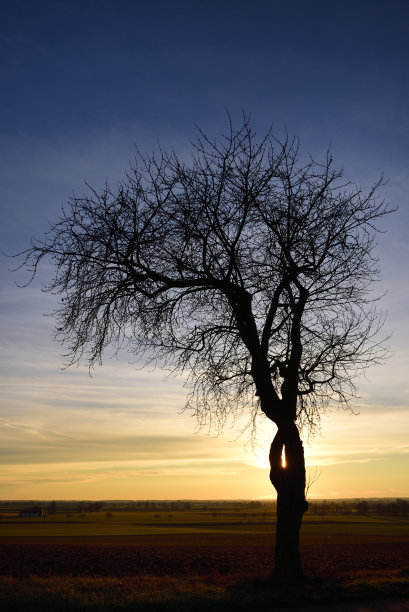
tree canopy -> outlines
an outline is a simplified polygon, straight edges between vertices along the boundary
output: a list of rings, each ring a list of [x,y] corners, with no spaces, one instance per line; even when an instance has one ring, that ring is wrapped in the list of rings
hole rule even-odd
[[[228,416],[247,410],[252,420],[261,412],[278,424],[287,419],[312,427],[329,401],[347,403],[354,391],[354,376],[384,356],[384,346],[379,337],[380,322],[371,285],[379,276],[376,254],[376,222],[391,210],[377,194],[384,181],[379,179],[367,193],[342,179],[342,170],[335,168],[330,150],[321,163],[301,153],[298,139],[276,138],[271,131],[259,140],[246,116],[237,129],[230,123],[227,133],[213,140],[199,129],[190,159],[184,159],[173,152],[160,149],[151,155],[139,154],[124,180],[114,188],[107,184],[99,191],[90,188],[88,195],[72,197],[42,239],[33,241],[21,264],[35,273],[42,258],[50,257],[55,273],[45,290],[61,296],[56,316],[55,337],[66,345],[69,364],[85,359],[91,367],[100,361],[108,346],[122,347],[145,359],[156,359],[190,375],[191,393],[187,402],[201,423],[212,421],[221,427]]]

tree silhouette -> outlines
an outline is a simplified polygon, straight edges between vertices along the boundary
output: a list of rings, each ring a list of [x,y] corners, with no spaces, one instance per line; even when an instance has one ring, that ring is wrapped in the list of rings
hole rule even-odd
[[[302,160],[298,139],[278,139],[270,132],[258,141],[247,116],[237,129],[230,122],[228,132],[213,140],[199,129],[190,160],[186,162],[173,151],[139,155],[124,181],[112,190],[107,183],[100,192],[91,189],[88,196],[72,197],[42,239],[33,241],[21,264],[35,274],[41,259],[49,257],[56,273],[45,289],[62,297],[55,315],[55,337],[67,346],[69,365],[84,359],[92,366],[100,362],[107,346],[126,348],[134,354],[188,372],[191,392],[186,403],[201,424],[210,423],[221,429],[227,418],[247,412],[252,423],[262,413],[279,427],[270,451],[271,481],[277,490],[278,504],[275,577],[287,581],[302,577],[298,541],[302,515],[306,511],[304,454],[299,428],[316,426],[321,411],[332,401],[347,405],[355,393],[354,379],[364,368],[384,358],[383,342],[376,339],[380,324],[370,284],[379,277],[375,252],[376,221],[392,210],[377,197],[382,178],[366,194],[358,187],[342,181],[342,171],[335,169],[330,152],[320,164],[309,156]],[[285,468],[280,459],[284,448]]]

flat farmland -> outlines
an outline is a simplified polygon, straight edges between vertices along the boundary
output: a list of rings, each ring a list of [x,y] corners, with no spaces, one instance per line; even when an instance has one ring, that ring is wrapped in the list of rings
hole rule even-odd
[[[50,610],[59,607],[65,610],[128,610],[220,609],[229,605],[237,610],[272,609],[279,604],[319,603],[354,597],[409,596],[409,521],[407,517],[385,517],[350,515],[306,516],[302,530],[301,551],[307,585],[300,591],[284,592],[271,589],[270,576],[272,571],[275,522],[273,514],[262,509],[256,512],[219,511],[215,512],[178,511],[170,512],[99,512],[68,516],[57,514],[42,518],[23,519],[3,514],[0,524],[0,605],[9,610]]]
[[[275,517],[272,511],[262,509],[254,512],[230,511],[179,511],[169,512],[122,511],[111,513],[99,512],[63,514],[59,513],[42,518],[20,518],[14,513],[3,513],[0,522],[0,537],[68,537],[139,536],[154,535],[158,536],[214,534],[260,535],[271,540],[275,531]],[[304,518],[301,534],[301,544],[306,545],[321,545],[328,543],[352,544],[361,541],[383,542],[400,540],[409,542],[409,517],[364,516],[356,514],[336,514],[317,516],[307,513]]]
[[[257,532],[272,532],[274,523],[272,513],[265,512],[242,513],[222,511],[218,512],[175,511],[171,513],[165,512],[133,512],[121,511],[112,513],[94,512],[83,514],[73,513],[68,517],[61,514],[50,515],[45,518],[21,518],[11,515],[4,515],[0,523],[0,537],[8,535],[19,536],[63,536],[77,535],[82,536],[91,535],[98,536],[111,535],[115,536],[126,535],[160,535],[184,533]]]

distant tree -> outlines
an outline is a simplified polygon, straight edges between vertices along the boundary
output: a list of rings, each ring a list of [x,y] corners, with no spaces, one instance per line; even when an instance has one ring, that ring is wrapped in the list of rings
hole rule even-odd
[[[102,503],[104,502],[93,502],[89,504],[87,509],[88,509],[89,512],[98,512],[102,510],[104,504]]]
[[[301,427],[315,428],[321,411],[335,400],[346,406],[355,392],[354,377],[384,357],[383,345],[377,338],[380,322],[369,288],[378,275],[377,260],[374,255],[376,222],[391,210],[377,196],[382,178],[365,195],[360,188],[342,181],[342,172],[334,167],[330,152],[322,162],[300,156],[298,139],[279,140],[270,133],[258,141],[247,117],[237,129],[230,122],[227,134],[212,140],[199,129],[190,160],[186,162],[171,151],[139,156],[123,183],[68,200],[59,220],[24,253],[24,265],[35,275],[40,261],[48,257],[56,273],[45,290],[62,297],[56,312],[55,337],[68,348],[68,365],[85,359],[91,368],[100,362],[107,346],[125,347],[136,355],[190,373],[191,393],[186,403],[201,424],[212,424],[221,429],[229,416],[247,414],[252,425],[261,414],[275,423],[278,429],[270,451],[271,481],[278,492],[275,578],[294,581],[302,576],[299,554],[299,531],[306,504],[304,451],[299,432]]]
[[[358,513],[363,515],[367,515],[369,511],[370,506],[368,502],[366,500],[362,500],[356,504],[356,508]]]
[[[398,513],[403,516],[407,516],[409,511],[409,504],[408,500],[402,499],[397,499],[396,501]]]

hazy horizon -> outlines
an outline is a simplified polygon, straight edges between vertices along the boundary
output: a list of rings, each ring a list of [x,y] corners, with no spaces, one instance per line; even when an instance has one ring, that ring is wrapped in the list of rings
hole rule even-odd
[[[276,501],[276,497],[274,494],[271,499],[263,498],[182,498],[159,498],[147,499],[143,498],[137,499],[86,498],[80,499],[60,499],[52,498],[46,499],[42,498],[12,499],[4,499],[0,500],[0,504],[17,503],[50,503],[55,502],[57,506],[65,503],[69,504],[90,502],[131,504],[140,502],[151,503],[183,503],[187,502],[200,503],[224,503],[228,504],[233,503],[247,503],[256,502],[267,503]],[[360,497],[312,498],[307,495],[307,499],[311,502],[340,501],[351,502],[360,500],[393,501],[397,499],[402,500],[409,500],[409,497]]]

